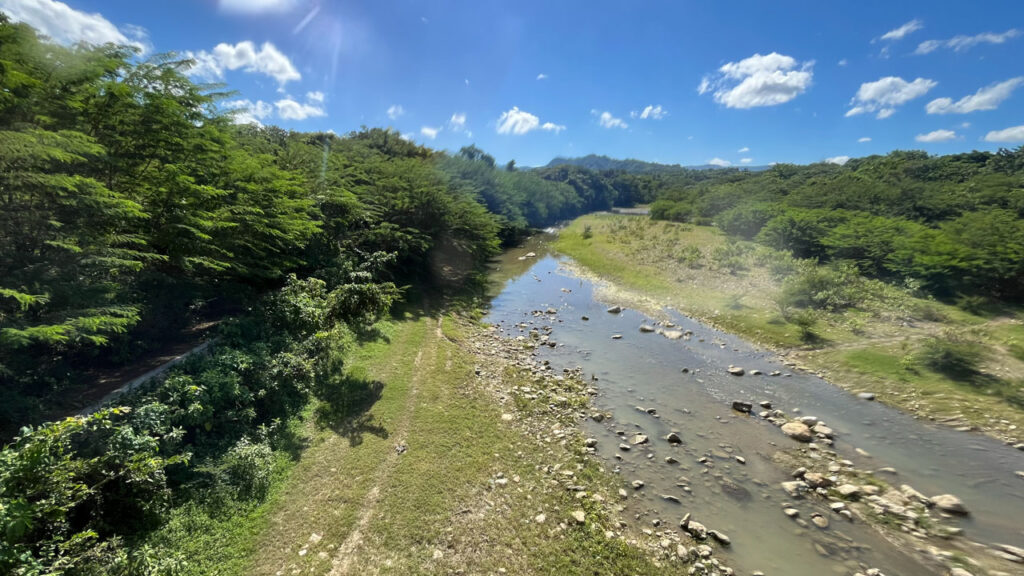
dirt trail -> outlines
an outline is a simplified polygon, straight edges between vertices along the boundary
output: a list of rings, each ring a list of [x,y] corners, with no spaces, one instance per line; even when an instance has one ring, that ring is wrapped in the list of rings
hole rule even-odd
[[[359,518],[355,528],[339,547],[333,558],[330,576],[339,576],[350,574],[363,542],[363,535],[371,522],[381,496],[381,488],[387,485],[405,447],[412,414],[418,397],[419,384],[427,370],[423,369],[423,361],[425,352],[428,360],[434,356],[438,342],[443,337],[441,329],[441,319],[438,318],[433,337],[428,336],[428,341],[418,352],[414,362],[414,368],[409,392],[398,424],[395,430],[395,450],[389,453],[384,462],[379,466],[373,486],[367,494],[361,506]]]

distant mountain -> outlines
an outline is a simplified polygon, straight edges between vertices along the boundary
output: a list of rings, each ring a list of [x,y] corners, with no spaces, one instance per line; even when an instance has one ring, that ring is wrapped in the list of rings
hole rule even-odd
[[[634,159],[620,160],[601,155],[592,154],[583,157],[575,158],[556,157],[548,163],[546,167],[551,167],[561,165],[572,165],[586,168],[597,171],[610,170],[623,171],[636,174],[653,174],[674,172],[686,170],[708,170],[723,169],[723,167],[712,165],[686,166],[655,163]],[[730,167],[743,170],[760,171],[770,168],[770,166],[744,166],[740,167]]]

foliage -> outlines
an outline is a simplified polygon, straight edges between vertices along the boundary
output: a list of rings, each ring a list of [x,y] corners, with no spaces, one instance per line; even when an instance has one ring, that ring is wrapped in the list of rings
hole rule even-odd
[[[984,350],[978,343],[969,341],[957,334],[947,331],[940,337],[934,337],[927,340],[921,348],[917,355],[917,359],[928,368],[954,379],[967,379],[978,374],[979,367],[984,359]]]
[[[1024,168],[1024,147],[992,153],[978,152],[934,157],[918,151],[902,151],[852,160],[843,167],[818,163],[806,166],[778,165],[760,172],[710,171],[701,179],[684,176],[680,171],[657,174],[657,199],[651,206],[652,218],[690,222],[712,221],[729,235],[755,240],[771,248],[791,252],[796,258],[815,258],[825,262],[851,261],[862,274],[904,286],[910,280],[931,295],[949,299],[959,294],[971,294],[1016,303],[1024,296]]]

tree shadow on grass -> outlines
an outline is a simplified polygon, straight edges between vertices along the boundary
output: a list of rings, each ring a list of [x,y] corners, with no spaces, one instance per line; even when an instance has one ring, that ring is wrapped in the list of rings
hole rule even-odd
[[[352,374],[341,375],[322,387],[316,394],[319,401],[314,414],[318,426],[331,429],[340,436],[347,438],[351,446],[361,445],[366,433],[385,439],[389,437],[389,432],[370,411],[374,404],[380,399],[385,386],[383,382],[368,379]]]

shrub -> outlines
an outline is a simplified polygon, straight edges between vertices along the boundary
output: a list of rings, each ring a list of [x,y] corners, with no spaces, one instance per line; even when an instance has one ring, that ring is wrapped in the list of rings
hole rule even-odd
[[[828,266],[820,266],[813,260],[800,262],[797,274],[788,278],[784,281],[780,298],[780,306],[834,311],[859,305],[863,299],[862,279],[853,265],[843,264]]]
[[[948,331],[941,337],[934,337],[927,340],[917,354],[918,360],[928,368],[952,378],[962,380],[977,375],[985,356],[984,350],[980,344],[967,340],[955,333]]]
[[[582,233],[582,237],[584,240],[592,238],[593,234],[591,225],[587,224],[588,225],[585,225]]]
[[[229,481],[236,491],[239,499],[262,501],[266,496],[271,484],[273,465],[273,452],[270,446],[264,442],[254,442],[247,438],[242,438],[226,453],[224,461],[224,470]]]

